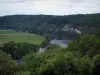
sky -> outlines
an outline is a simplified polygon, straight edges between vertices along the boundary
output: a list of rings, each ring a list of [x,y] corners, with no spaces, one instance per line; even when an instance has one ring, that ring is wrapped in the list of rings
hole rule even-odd
[[[85,14],[89,13],[87,14],[96,13],[100,13],[100,0],[0,0],[0,16],[8,15],[23,14],[29,14],[34,15],[39,14],[54,15],[62,15],[77,14]]]

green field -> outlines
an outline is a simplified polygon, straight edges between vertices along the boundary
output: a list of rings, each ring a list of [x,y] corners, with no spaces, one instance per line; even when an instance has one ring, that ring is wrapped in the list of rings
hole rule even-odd
[[[13,30],[0,30],[0,44],[2,44],[10,41],[21,42],[28,42],[32,44],[41,44],[41,43],[45,38],[42,36],[34,34],[32,34],[25,32],[20,32],[22,31],[18,32]]]

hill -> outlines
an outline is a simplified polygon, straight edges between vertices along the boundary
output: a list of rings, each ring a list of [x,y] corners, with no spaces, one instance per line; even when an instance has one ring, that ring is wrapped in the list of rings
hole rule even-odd
[[[49,36],[48,34],[50,34],[50,37],[52,33],[53,34],[52,36],[54,37],[63,36],[58,38],[64,38],[69,36],[69,38],[75,37],[78,35],[76,34],[85,33],[92,33],[96,31],[100,28],[99,23],[100,25],[100,14],[98,13],[96,14],[85,14],[69,15],[60,16],[50,15],[14,15],[4,16],[0,18],[0,28],[3,29],[13,29],[18,30],[27,31],[31,33],[39,34]]]

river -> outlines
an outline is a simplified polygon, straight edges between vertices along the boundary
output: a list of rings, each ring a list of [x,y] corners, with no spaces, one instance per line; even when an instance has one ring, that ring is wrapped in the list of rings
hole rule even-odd
[[[50,43],[51,44],[59,45],[61,47],[66,48],[68,44],[68,41],[66,40],[51,40]]]
[[[59,46],[63,48],[66,48],[68,46],[68,42],[70,41],[66,40],[50,40],[50,44],[58,45]],[[39,49],[39,53],[41,53],[46,52],[44,51],[48,48],[46,46],[45,48],[41,48]]]

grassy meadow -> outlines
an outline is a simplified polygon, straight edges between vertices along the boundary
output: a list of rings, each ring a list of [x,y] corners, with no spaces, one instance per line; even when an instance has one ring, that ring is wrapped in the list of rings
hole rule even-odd
[[[27,32],[20,32],[22,31],[18,32],[13,30],[0,30],[0,42],[1,46],[2,44],[10,41],[21,42],[27,42],[33,44],[41,44],[41,43],[45,38],[42,36],[34,34],[31,34]]]

